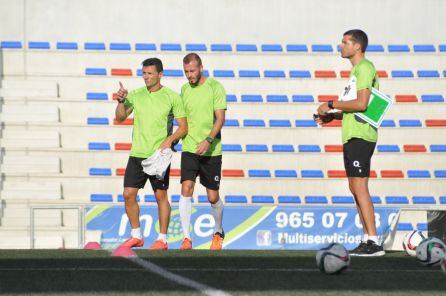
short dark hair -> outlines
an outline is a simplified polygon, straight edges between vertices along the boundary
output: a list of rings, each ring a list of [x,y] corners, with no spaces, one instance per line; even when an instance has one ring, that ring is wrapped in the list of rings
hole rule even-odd
[[[157,70],[158,73],[163,72],[163,65],[161,60],[157,58],[148,58],[142,62],[142,66],[144,67],[151,66],[155,66]]]
[[[344,33],[344,36],[349,35],[347,36],[351,36],[351,40],[356,43],[359,43],[361,46],[361,51],[364,53],[366,51],[368,44],[368,38],[365,32],[361,30],[357,29],[352,29],[354,30],[350,30]]]
[[[189,53],[183,58],[183,62],[184,64],[188,64],[192,61],[194,60],[197,61],[198,66],[201,66],[202,64],[201,58],[200,58],[198,54],[194,53]]]

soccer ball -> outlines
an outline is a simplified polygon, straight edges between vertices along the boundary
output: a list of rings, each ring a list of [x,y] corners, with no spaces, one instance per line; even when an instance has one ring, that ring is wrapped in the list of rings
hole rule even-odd
[[[407,255],[415,257],[416,255],[416,249],[419,244],[426,238],[422,233],[422,232],[418,230],[415,230],[411,232],[406,234],[403,240],[403,248],[405,252]]]
[[[417,259],[422,265],[428,266],[432,266],[440,264],[440,262],[446,251],[446,246],[440,239],[431,237],[424,240],[420,243],[416,249],[416,253]]]
[[[350,262],[350,258],[348,252],[345,247],[340,244],[336,243],[332,243],[321,249],[317,252],[316,257],[316,261],[317,265],[321,272],[328,274],[335,274],[340,273],[348,268]]]

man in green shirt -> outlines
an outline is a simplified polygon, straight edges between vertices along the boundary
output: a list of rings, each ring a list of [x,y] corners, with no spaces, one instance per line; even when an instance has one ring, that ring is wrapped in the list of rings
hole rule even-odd
[[[212,78],[206,78],[203,74],[203,68],[201,58],[195,53],[190,53],[183,58],[183,66],[185,74],[189,82],[182,87],[181,93],[187,117],[189,127],[187,136],[182,141],[181,175],[182,191],[179,203],[180,216],[184,235],[184,239],[180,249],[185,250],[192,249],[192,242],[189,231],[192,208],[191,200],[193,195],[196,177],[200,175],[200,183],[206,188],[208,199],[211,204],[211,209],[215,222],[214,233],[211,244],[210,250],[221,250],[223,244],[224,232],[222,228],[223,204],[219,195],[219,190],[221,175],[222,156],[221,131],[225,120],[226,100],[225,90],[221,84]]]
[[[330,101],[319,106],[317,120],[319,124],[327,123],[335,119],[342,119],[342,133],[344,164],[348,178],[350,190],[354,197],[361,222],[363,226],[364,237],[358,246],[349,255],[358,256],[383,256],[385,253],[377,235],[373,204],[370,195],[368,185],[370,173],[370,164],[377,140],[377,130],[372,126],[354,114],[356,112],[362,112],[367,109],[372,87],[379,88],[377,75],[374,65],[364,57],[368,42],[367,34],[360,30],[350,30],[344,33],[341,46],[341,56],[350,60],[353,66],[350,76],[349,83],[339,101]]]
[[[142,76],[146,86],[128,92],[121,83],[118,93],[118,104],[116,108],[116,120],[122,123],[133,111],[134,119],[132,141],[132,146],[124,178],[124,190],[125,208],[132,228],[131,237],[120,246],[127,247],[143,247],[144,241],[141,234],[139,216],[139,207],[136,199],[139,189],[144,187],[148,178],[157,199],[160,229],[159,237],[149,249],[154,250],[164,250],[168,248],[166,237],[170,216],[171,209],[167,196],[167,190],[169,186],[169,178],[170,166],[168,167],[163,179],[159,179],[155,176],[150,176],[144,173],[141,162],[153,154],[159,149],[163,150],[172,147],[173,143],[183,137],[187,132],[187,124],[185,110],[181,99],[177,93],[161,84],[161,79],[163,75],[163,64],[158,58],[150,58],[142,62]],[[177,120],[179,127],[172,135],[173,117]]]

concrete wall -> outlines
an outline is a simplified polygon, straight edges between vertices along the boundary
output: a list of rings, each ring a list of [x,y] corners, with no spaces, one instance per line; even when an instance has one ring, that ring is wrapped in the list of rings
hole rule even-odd
[[[235,43],[242,42],[265,43],[275,42],[282,43],[312,43],[323,42],[336,44],[345,30],[353,28],[360,28],[368,32],[371,43],[433,43],[437,44],[446,42],[446,19],[444,15],[446,8],[446,0],[357,0],[243,0],[135,0],[129,1],[105,0],[0,0],[0,40],[49,41],[74,41],[81,42],[92,41],[115,42],[200,42],[207,43],[222,42]]]

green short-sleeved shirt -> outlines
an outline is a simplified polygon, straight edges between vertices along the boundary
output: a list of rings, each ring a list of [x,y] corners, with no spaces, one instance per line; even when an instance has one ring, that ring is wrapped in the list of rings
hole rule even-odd
[[[182,118],[186,116],[182,100],[179,95],[167,87],[163,87],[159,90],[155,92],[149,92],[145,86],[134,90],[129,93],[125,102],[125,106],[133,108],[134,119],[133,130],[131,156],[143,158],[147,158],[154,153],[165,139],[172,131],[173,118]]]
[[[345,143],[354,138],[360,138],[370,142],[377,142],[377,130],[372,126],[358,117],[354,115],[354,112],[347,112],[343,111],[342,130],[342,142]],[[367,89],[371,89],[373,87],[377,89],[379,88],[379,82],[374,65],[368,60],[364,58],[356,65],[351,70],[350,78],[356,77],[356,91]]]
[[[183,140],[182,150],[191,153],[195,153],[197,148],[198,144],[205,140],[213,128],[215,119],[214,110],[226,110],[226,94],[222,85],[216,80],[208,77],[205,82],[201,85],[193,87],[188,83],[182,86],[181,95],[188,120],[188,133]],[[219,133],[205,155],[206,156],[215,156],[222,155],[221,135]]]

